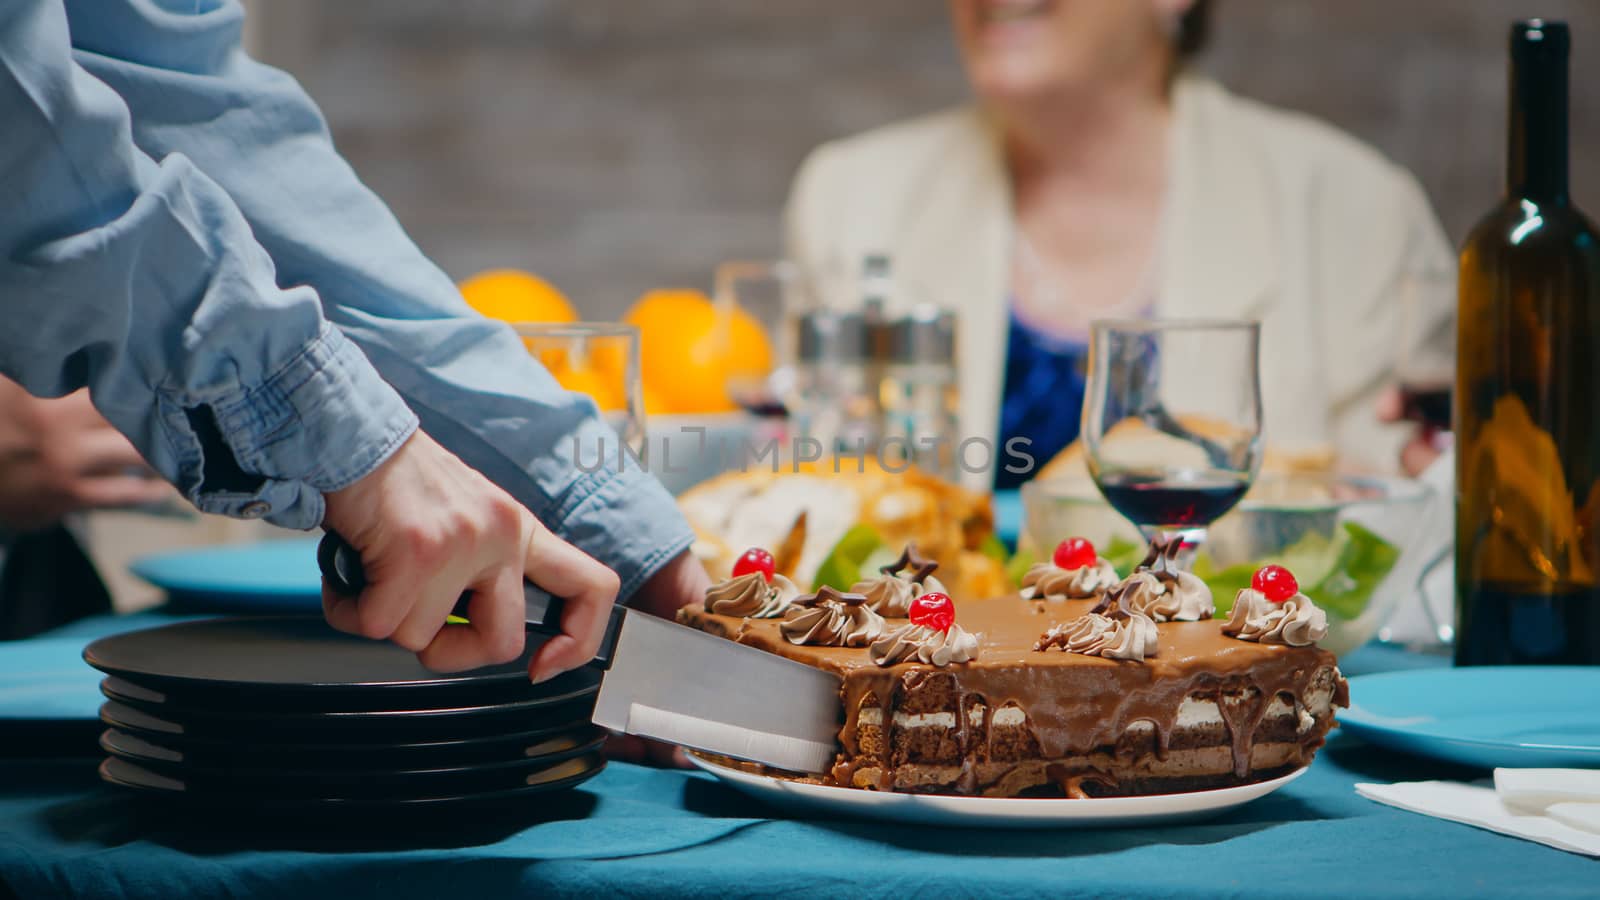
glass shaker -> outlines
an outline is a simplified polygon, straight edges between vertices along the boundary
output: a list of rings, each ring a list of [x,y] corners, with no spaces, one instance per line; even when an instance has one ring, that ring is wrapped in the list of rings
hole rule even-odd
[[[835,454],[863,456],[877,451],[881,413],[878,400],[878,384],[872,377],[872,357],[867,319],[862,313],[817,309],[801,314],[796,321],[796,347],[793,394],[790,407],[795,439],[791,451],[799,461],[809,456],[801,442],[813,441],[825,459]]]
[[[880,445],[886,465],[908,462],[931,473],[954,481],[959,475],[957,468],[959,392],[956,347],[956,316],[951,312],[930,305],[918,305],[906,315],[890,321],[887,328],[887,364],[881,388],[881,402],[884,412],[884,434]]]

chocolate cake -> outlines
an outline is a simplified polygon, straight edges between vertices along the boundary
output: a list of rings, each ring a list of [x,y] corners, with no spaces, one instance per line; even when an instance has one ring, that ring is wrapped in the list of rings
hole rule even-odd
[[[1238,785],[1284,775],[1308,764],[1334,724],[1334,707],[1347,705],[1347,688],[1333,654],[1298,640],[1274,643],[1275,635],[1315,635],[1314,604],[1296,592],[1291,601],[1242,590],[1233,619],[1168,620],[1158,603],[1135,599],[1139,571],[1101,600],[965,600],[955,607],[956,624],[929,633],[928,647],[960,644],[974,652],[915,655],[904,651],[916,621],[887,619],[880,640],[848,646],[805,646],[785,637],[780,619],[744,619],[690,607],[679,614],[685,624],[839,674],[843,679],[839,756],[824,780],[865,789],[1000,796],[1104,796],[1164,793]],[[830,608],[860,636],[867,613],[860,595],[835,593],[798,600],[807,617]]]

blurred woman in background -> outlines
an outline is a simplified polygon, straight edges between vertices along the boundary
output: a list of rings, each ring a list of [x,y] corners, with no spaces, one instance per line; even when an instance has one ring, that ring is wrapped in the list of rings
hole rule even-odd
[[[867,253],[889,253],[900,289],[896,304],[934,303],[959,315],[962,435],[1032,440],[1031,455],[1042,464],[1077,438],[1089,321],[1152,316],[1256,318],[1263,320],[1261,370],[1269,467],[1395,470],[1415,430],[1409,423],[1381,423],[1374,410],[1401,359],[1449,359],[1453,353],[1454,256],[1416,179],[1364,144],[1322,123],[1238,97],[1186,65],[1206,39],[1209,0],[950,0],[955,33],[977,103],[824,145],[813,151],[795,179],[788,210],[788,251],[833,305],[855,304],[847,279]],[[999,469],[993,486],[1008,487],[1027,477]]]

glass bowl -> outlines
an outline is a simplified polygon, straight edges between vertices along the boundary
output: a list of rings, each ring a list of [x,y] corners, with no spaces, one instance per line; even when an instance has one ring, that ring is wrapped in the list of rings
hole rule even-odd
[[[1376,476],[1306,475],[1262,475],[1238,506],[1211,526],[1206,544],[1198,550],[1193,569],[1213,590],[1220,618],[1225,617],[1239,588],[1246,587],[1255,569],[1270,562],[1288,567],[1309,597],[1328,613],[1329,634],[1319,645],[1341,656],[1369,641],[1408,594],[1414,592],[1423,569],[1446,535],[1426,535],[1422,527],[1433,493],[1427,485],[1413,480]],[[1142,560],[1146,544],[1137,529],[1108,505],[1089,478],[1080,476],[1027,483],[1022,488],[1024,546],[1042,555],[1070,536],[1085,537],[1125,575]]]

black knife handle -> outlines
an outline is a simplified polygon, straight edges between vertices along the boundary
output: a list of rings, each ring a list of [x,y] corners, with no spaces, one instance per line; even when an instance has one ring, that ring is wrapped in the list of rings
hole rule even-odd
[[[336,593],[356,598],[368,585],[362,560],[357,550],[335,532],[327,531],[318,546],[317,557],[319,567],[324,578]],[[562,634],[561,624],[566,602],[525,579],[523,584],[525,605],[525,627],[528,632],[549,635]],[[613,606],[599,651],[590,664],[609,669],[619,632],[624,611],[622,606]],[[452,610],[453,615],[465,618],[473,592],[467,591],[459,597]]]

